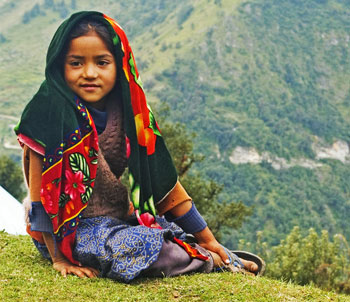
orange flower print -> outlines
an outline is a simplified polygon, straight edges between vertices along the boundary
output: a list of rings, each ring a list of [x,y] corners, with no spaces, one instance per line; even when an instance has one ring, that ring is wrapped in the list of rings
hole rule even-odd
[[[156,143],[157,135],[160,136],[160,133],[157,127],[154,126],[152,122],[156,122],[154,120],[153,114],[149,111],[149,116],[153,118],[148,120],[148,125],[146,126],[144,125],[144,121],[142,113],[136,115],[135,118],[135,122],[138,141],[139,144],[147,148],[147,155],[152,155],[155,151],[155,147]]]
[[[74,211],[75,206],[74,208],[74,204],[72,200],[68,202],[67,201],[67,205],[66,203],[65,209],[68,215],[70,214],[73,209]]]
[[[52,213],[53,209],[53,205],[52,194],[54,189],[54,185],[51,183],[49,183],[42,187],[40,193],[41,197],[41,201],[44,206],[45,204],[45,206],[49,213]]]

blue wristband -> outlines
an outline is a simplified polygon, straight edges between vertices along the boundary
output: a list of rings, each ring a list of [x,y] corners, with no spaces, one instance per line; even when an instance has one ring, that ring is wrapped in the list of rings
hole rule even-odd
[[[192,206],[190,210],[185,214],[179,217],[176,217],[169,212],[165,213],[165,217],[168,221],[176,223],[177,225],[183,229],[185,233],[193,234],[194,233],[199,232],[206,228],[207,224],[201,215],[196,208],[194,203],[192,203]]]
[[[32,202],[32,206],[31,210],[29,214],[29,219],[31,226],[31,231],[35,231],[52,233],[53,235],[53,228],[52,223],[41,202]]]

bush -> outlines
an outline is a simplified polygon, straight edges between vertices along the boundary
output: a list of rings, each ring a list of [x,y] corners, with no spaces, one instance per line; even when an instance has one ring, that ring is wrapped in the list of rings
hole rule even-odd
[[[190,16],[193,11],[194,8],[193,7],[190,3],[189,5],[183,6],[180,10],[177,17],[177,25],[180,27]]]
[[[23,174],[20,166],[9,157],[7,156],[0,156],[0,185],[5,189],[18,200],[22,200],[25,196],[25,191],[23,187],[24,186],[23,181]]]
[[[270,254],[268,252],[265,256],[268,262],[268,266],[267,275],[274,278],[294,282],[301,285],[310,284],[314,284],[324,289],[329,290],[334,289],[345,292],[350,293],[350,249],[347,241],[343,235],[335,235],[331,242],[327,231],[323,231],[319,236],[314,229],[310,229],[307,236],[303,237],[298,227],[294,227],[291,233],[277,246],[273,248]]]
[[[7,42],[7,40],[5,36],[1,33],[0,34],[0,44]]]

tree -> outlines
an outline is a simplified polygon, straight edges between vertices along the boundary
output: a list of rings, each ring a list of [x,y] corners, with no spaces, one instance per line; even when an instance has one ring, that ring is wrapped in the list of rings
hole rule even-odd
[[[23,183],[23,174],[21,169],[17,163],[13,161],[10,157],[6,156],[0,156],[0,185],[5,189],[18,200],[22,200],[25,196],[24,184]]]
[[[335,289],[345,293],[350,293],[350,250],[349,245],[345,237],[339,234],[334,236],[333,241],[329,241],[329,236],[327,231],[323,230],[319,236],[314,229],[310,229],[308,235],[304,237],[298,227],[294,227],[291,233],[267,254],[263,256],[268,263],[266,275],[278,279],[289,280],[301,285],[310,284],[314,284],[327,290]]]
[[[44,0],[44,8],[47,9],[52,8],[50,9],[54,8],[54,1],[52,0]]]
[[[0,44],[7,42],[7,40],[5,36],[1,33],[0,34]]]
[[[77,8],[76,1],[77,0],[71,0],[71,9],[75,10]]]
[[[219,195],[222,190],[222,186],[211,180],[207,181],[203,180],[199,173],[190,171],[194,163],[204,160],[204,157],[193,152],[193,147],[192,136],[187,133],[183,124],[177,123],[173,124],[162,121],[162,134],[166,141],[169,150],[171,154],[181,182],[185,187],[189,194],[195,202],[197,208],[201,212],[213,233],[218,240],[222,239],[223,232],[228,228],[237,228],[241,226],[245,218],[252,213],[252,210],[239,201],[239,203],[228,200],[219,201]]]
[[[178,26],[181,26],[190,16],[194,9],[194,7],[190,4],[183,6],[180,10],[177,16],[177,22]]]
[[[58,11],[61,18],[66,18],[68,16],[69,12],[68,7],[67,9],[66,4],[64,0],[62,0],[55,5],[55,10]]]
[[[25,12],[22,18],[22,23],[25,24],[29,23],[30,19],[30,12]]]

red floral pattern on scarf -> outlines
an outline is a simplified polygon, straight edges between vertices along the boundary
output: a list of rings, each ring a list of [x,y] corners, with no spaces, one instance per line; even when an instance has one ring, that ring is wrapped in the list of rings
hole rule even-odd
[[[72,200],[75,200],[81,194],[85,192],[85,186],[83,183],[83,176],[84,178],[82,171],[78,171],[77,173],[73,173],[69,170],[65,170],[65,174],[67,182],[64,189],[65,193],[69,195]]]

